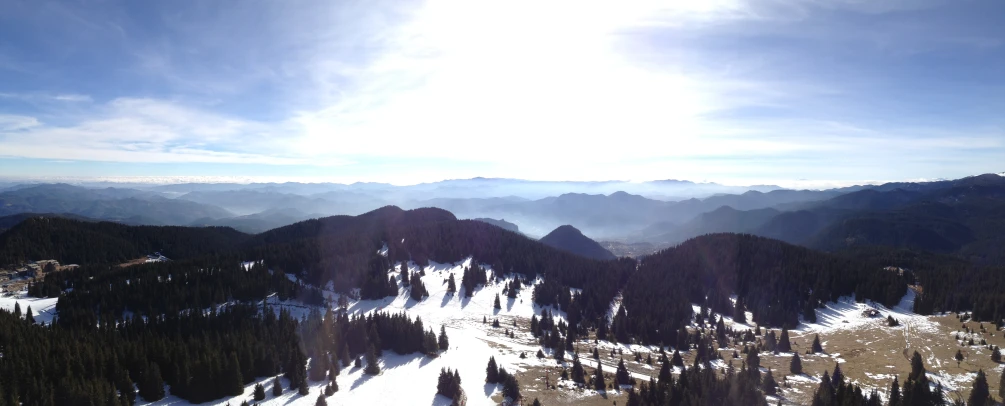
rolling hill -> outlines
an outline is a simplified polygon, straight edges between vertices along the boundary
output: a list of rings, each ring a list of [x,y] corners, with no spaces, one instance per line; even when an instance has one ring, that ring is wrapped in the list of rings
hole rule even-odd
[[[587,258],[602,260],[611,260],[617,257],[598,243],[582,234],[579,230],[570,225],[564,225],[557,228],[547,235],[539,240],[549,246],[568,252]]]

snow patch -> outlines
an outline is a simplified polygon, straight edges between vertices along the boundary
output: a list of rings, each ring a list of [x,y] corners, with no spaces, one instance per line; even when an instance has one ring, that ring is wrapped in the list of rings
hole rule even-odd
[[[30,306],[36,323],[43,323],[47,324],[51,323],[56,314],[55,308],[59,298],[39,298],[28,296],[26,291],[19,291],[9,295],[0,296],[0,308],[13,313],[16,304],[19,304],[22,314],[26,316],[29,305]]]

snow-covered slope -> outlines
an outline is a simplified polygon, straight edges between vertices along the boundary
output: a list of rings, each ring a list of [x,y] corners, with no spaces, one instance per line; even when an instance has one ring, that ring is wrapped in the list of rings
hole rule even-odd
[[[38,298],[27,296],[25,291],[14,293],[10,296],[0,296],[0,308],[12,312],[19,303],[22,314],[26,313],[30,305],[36,323],[42,323],[49,324],[52,320],[54,316],[55,308],[58,298]]]
[[[485,368],[490,356],[494,356],[500,366],[512,372],[522,370],[531,365],[555,365],[551,358],[539,360],[534,356],[539,346],[532,345],[530,336],[525,327],[516,332],[516,340],[504,336],[505,328],[512,328],[513,317],[525,319],[541,312],[541,308],[532,304],[532,287],[526,286],[514,300],[502,294],[504,283],[499,283],[479,288],[472,298],[463,298],[462,292],[448,295],[446,281],[452,272],[459,284],[464,267],[470,265],[470,259],[457,264],[432,264],[424,269],[426,275],[422,279],[431,296],[420,302],[411,300],[404,289],[396,297],[350,302],[349,313],[368,313],[376,311],[405,312],[411,317],[421,317],[425,327],[438,331],[441,325],[445,326],[451,347],[434,359],[419,354],[399,355],[387,350],[381,360],[382,373],[377,376],[364,375],[361,368],[344,368],[337,379],[340,391],[326,399],[329,405],[353,404],[358,403],[377,405],[450,405],[450,399],[436,396],[436,384],[441,367],[459,370],[468,405],[495,405],[490,397],[502,388],[484,384]],[[289,389],[277,398],[271,397],[272,379],[260,379],[268,395],[261,406],[314,405],[326,382],[311,382],[310,394],[304,397]],[[252,405],[254,384],[246,386],[244,396],[222,399],[205,404],[220,405],[238,405],[246,399]],[[188,402],[169,396],[151,405],[180,405]],[[484,316],[490,321],[497,317],[503,327],[495,328],[481,322]],[[492,307],[496,294],[500,295],[502,308],[497,310]],[[565,317],[563,313],[555,312],[556,321]],[[527,358],[520,359],[520,352],[526,352]]]

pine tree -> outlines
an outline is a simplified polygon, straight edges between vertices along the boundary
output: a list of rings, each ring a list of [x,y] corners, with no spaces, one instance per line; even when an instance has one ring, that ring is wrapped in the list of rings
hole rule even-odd
[[[277,397],[281,395],[283,391],[283,387],[281,383],[280,379],[278,376],[274,379],[272,392],[274,397]]]
[[[773,330],[769,330],[765,335],[764,346],[764,350],[768,352],[775,352],[777,345],[777,341],[775,333]]]
[[[672,365],[678,367],[683,367],[684,363],[682,358],[678,350],[675,349],[675,350],[672,357],[671,362]]]
[[[449,341],[445,330],[445,326],[441,325],[441,329],[440,334],[438,338],[438,346],[440,351],[446,351],[449,347]]]
[[[369,345],[366,352],[366,367],[363,372],[369,375],[377,375],[380,373],[380,369],[377,358],[375,350],[373,346]]]
[[[823,351],[822,346],[819,339],[819,335],[815,333],[814,339],[811,346],[811,351],[814,353],[822,353]]]
[[[123,402],[128,405],[134,405],[136,396],[135,385],[130,376],[128,370],[123,371],[117,385],[117,388],[120,393],[120,396]]]
[[[334,381],[336,377],[340,375],[341,369],[339,366],[339,363],[340,362],[336,361],[331,363],[329,371],[329,380]]]
[[[972,389],[969,397],[967,403],[968,406],[983,406],[991,404],[990,399],[990,392],[986,377],[982,369],[978,371],[978,372],[973,383]]]
[[[162,399],[165,395],[164,388],[164,384],[159,367],[156,363],[151,363],[143,377],[143,381],[140,385],[139,395],[149,402],[151,402]]]
[[[424,298],[428,296],[428,292],[423,284],[419,273],[413,273],[409,284],[410,288],[410,296],[413,300],[420,301]]]
[[[21,307],[20,308],[19,302],[15,302],[14,312],[13,313],[16,318],[21,318],[22,314]]]
[[[632,379],[627,369],[623,359],[622,358],[619,362],[616,373],[616,380],[619,385],[632,385]]]
[[[835,391],[832,385],[832,380],[826,370],[814,395],[813,402],[814,405],[834,405],[834,397]]]
[[[326,376],[327,368],[327,355],[323,354],[318,354],[310,361],[309,379],[314,382],[325,380]]]
[[[1003,372],[1000,377],[999,382],[999,396],[1001,399],[1005,399],[1005,372]]]
[[[498,296],[498,292],[495,297],[493,308],[498,310],[501,309],[501,304],[499,294]]]
[[[916,381],[921,377],[925,375],[925,369],[922,358],[919,353],[915,351],[912,356],[911,361],[911,372],[907,380]]]
[[[999,347],[998,346],[994,346],[991,356],[991,360],[996,363],[998,363],[1002,362],[1002,355]]]
[[[228,395],[235,396],[240,395],[244,390],[244,382],[241,373],[241,367],[237,356],[235,352],[231,352],[227,364],[225,377],[226,377],[224,393]]]
[[[503,384],[503,396],[511,399],[513,403],[517,403],[521,397],[519,387],[519,383],[513,375],[506,373],[501,368],[500,374],[503,378],[502,382]]]
[[[494,384],[499,383],[499,368],[494,358],[494,356],[490,356],[486,370],[486,383],[490,384]]]
[[[309,390],[307,385],[307,381],[306,379],[302,379],[299,383],[298,388],[298,394],[302,396],[305,396],[309,394]]]
[[[542,406],[541,402],[536,398],[535,398],[532,403],[531,406]]]
[[[253,397],[254,397],[255,402],[265,400],[266,396],[265,390],[263,385],[259,383],[259,384],[255,384]]]
[[[603,375],[602,365],[599,361],[593,378],[593,382],[594,388],[598,391],[605,391],[606,387],[605,379]]]
[[[791,352],[791,345],[789,337],[789,333],[787,328],[783,327],[777,346],[777,351],[786,353]]]
[[[671,368],[672,362],[667,358],[665,352],[661,357],[661,367],[658,376],[659,383],[662,385],[668,385],[672,380],[672,375]],[[675,354],[679,356],[679,352]]]
[[[437,337],[435,333],[431,329],[424,333],[423,338],[423,352],[427,355],[432,357],[438,355],[438,348]]]
[[[453,273],[449,274],[448,283],[447,293],[453,294],[457,291],[455,279]]]
[[[26,320],[29,324],[35,324],[35,319],[34,319],[32,310],[30,305],[29,305],[26,310],[25,316]]]
[[[571,377],[572,381],[578,384],[585,385],[585,371],[580,361],[578,356],[574,356],[573,360],[573,364],[571,372]]]
[[[799,375],[802,374],[802,368],[801,361],[799,357],[798,353],[794,353],[792,358],[790,362],[790,372],[795,375]]]
[[[744,302],[743,296],[738,296],[734,307],[733,318],[735,323],[746,324],[747,321],[745,311],[746,313],[746,308]]]
[[[897,376],[894,376],[894,379],[891,385],[889,400],[889,406],[899,406],[901,401],[901,393],[899,384]]]
[[[961,362],[964,358],[963,354],[962,354],[961,350],[958,349],[955,355],[954,354],[954,358],[957,362],[958,366],[958,368]]]
[[[315,404],[315,406],[327,406],[327,402],[326,399],[323,394],[319,394],[319,395]]]
[[[836,364],[833,373],[831,374],[832,384],[833,388],[838,388],[844,385],[844,377],[843,373],[840,368],[840,364]]]
[[[766,395],[775,395],[777,392],[777,385],[774,379],[773,374],[771,368],[769,368],[767,373],[762,380],[762,389]]]

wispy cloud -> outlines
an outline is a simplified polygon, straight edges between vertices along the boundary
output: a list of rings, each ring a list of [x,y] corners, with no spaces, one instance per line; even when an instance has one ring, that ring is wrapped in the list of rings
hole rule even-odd
[[[0,131],[9,132],[21,131],[27,129],[38,126],[40,124],[37,119],[33,117],[13,115],[4,115],[0,114]]]

